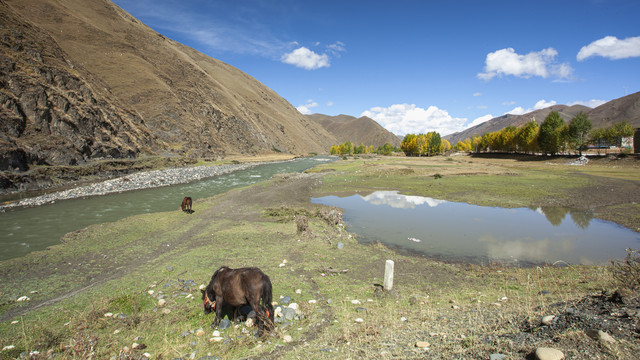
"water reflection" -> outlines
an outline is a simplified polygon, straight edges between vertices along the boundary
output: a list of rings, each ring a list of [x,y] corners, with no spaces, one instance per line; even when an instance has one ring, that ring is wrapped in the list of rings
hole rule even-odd
[[[638,248],[640,244],[640,235],[614,223],[594,219],[591,212],[567,208],[551,207],[509,209],[492,207],[484,207],[417,196],[406,196],[394,191],[378,191],[367,195],[355,195],[341,198],[333,196],[312,199],[313,202],[339,207],[345,209],[345,219],[350,231],[355,232],[362,242],[381,242],[391,247],[406,251],[417,252],[433,257],[482,263],[494,261],[524,264],[553,263],[557,261],[580,264],[603,264],[614,258],[623,258],[627,247]]]

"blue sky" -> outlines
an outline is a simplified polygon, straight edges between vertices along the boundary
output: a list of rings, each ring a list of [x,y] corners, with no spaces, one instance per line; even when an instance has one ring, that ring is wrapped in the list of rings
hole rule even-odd
[[[443,1],[257,0],[113,0],[116,4],[158,32],[246,72],[275,91],[303,113],[343,114],[370,117],[395,134],[438,132],[443,136],[506,113],[519,114],[556,104],[582,104],[592,107],[640,90],[640,0],[472,1]]]

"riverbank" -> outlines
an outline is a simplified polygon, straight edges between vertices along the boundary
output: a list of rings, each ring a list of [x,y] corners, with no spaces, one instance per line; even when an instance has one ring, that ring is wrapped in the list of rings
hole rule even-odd
[[[5,208],[25,206],[37,206],[64,200],[82,197],[103,195],[114,193],[194,182],[203,179],[249,168],[262,163],[291,160],[295,157],[291,155],[266,155],[259,157],[235,157],[222,163],[211,163],[206,165],[173,167],[156,170],[134,172],[120,177],[92,183],[88,185],[78,186],[59,191],[52,191],[48,193],[20,200],[8,201],[0,205],[0,211]],[[62,187],[68,187],[68,184],[63,184]]]
[[[172,211],[135,216],[112,223],[96,225],[65,235],[63,244],[16,259],[0,262],[0,348],[0,357],[11,358],[37,353],[68,358],[200,358],[204,357],[290,359],[301,358],[424,358],[445,359],[532,358],[539,348],[554,348],[569,358],[632,359],[640,350],[637,328],[639,303],[635,297],[622,291],[613,296],[620,285],[609,266],[580,266],[521,268],[442,263],[420,257],[400,255],[381,245],[364,246],[342,224],[341,211],[309,203],[309,198],[324,194],[363,192],[376,188],[394,189],[451,200],[464,197],[469,201],[518,206],[534,203],[555,203],[596,185],[637,183],[635,169],[605,171],[596,167],[589,168],[589,181],[576,181],[584,176],[560,165],[520,163],[515,160],[482,160],[466,156],[434,159],[378,158],[341,161],[323,165],[301,174],[278,175],[267,181],[195,202],[193,215]],[[275,301],[285,309],[273,333],[261,339],[251,335],[255,328],[239,323],[224,329],[209,328],[213,318],[203,314],[199,286],[207,283],[215,270],[223,264],[231,267],[258,266],[271,277]],[[395,261],[394,289],[390,292],[379,291],[387,258]],[[541,188],[539,193],[524,192],[532,186]],[[611,203],[593,203],[597,210]],[[620,202],[614,205],[625,208],[634,204]],[[632,200],[637,194],[632,192],[625,195]],[[613,338],[600,337],[599,331]]]

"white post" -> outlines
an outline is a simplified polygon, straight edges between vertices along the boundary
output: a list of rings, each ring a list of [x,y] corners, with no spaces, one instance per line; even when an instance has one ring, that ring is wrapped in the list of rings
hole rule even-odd
[[[392,290],[393,284],[394,260],[386,260],[385,268],[384,281],[384,285],[383,283],[384,290],[388,291]]]

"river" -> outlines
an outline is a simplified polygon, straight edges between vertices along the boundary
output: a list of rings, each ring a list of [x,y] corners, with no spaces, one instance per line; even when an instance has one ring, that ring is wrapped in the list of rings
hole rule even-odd
[[[190,183],[117,193],[58,201],[54,203],[33,207],[11,208],[0,214],[0,261],[23,256],[33,251],[41,250],[58,243],[64,234],[81,229],[93,224],[112,222],[137,214],[178,210],[184,196],[191,196],[194,200],[213,196],[234,189],[270,179],[274,174],[300,172],[327,161],[333,161],[331,157],[301,158],[282,162],[262,164],[245,170],[240,170]]]

